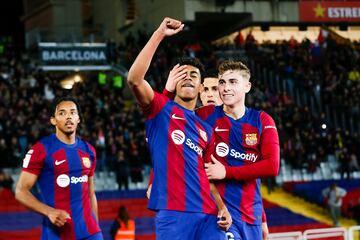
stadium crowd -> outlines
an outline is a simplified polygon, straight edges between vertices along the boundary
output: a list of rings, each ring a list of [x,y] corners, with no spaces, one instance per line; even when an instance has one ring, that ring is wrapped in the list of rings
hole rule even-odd
[[[360,152],[360,142],[359,133],[342,130],[337,126],[329,124],[322,110],[326,106],[352,114],[355,118],[359,117],[360,95],[360,75],[359,70],[360,62],[358,44],[341,44],[329,38],[318,43],[313,43],[306,39],[300,43],[293,40],[259,44],[250,33],[245,40],[238,40],[225,46],[216,46],[204,43],[188,44],[174,44],[169,41],[161,45],[157,53],[146,77],[155,89],[162,91],[170,68],[175,57],[184,55],[199,57],[206,69],[215,68],[222,59],[217,58],[215,53],[224,49],[243,50],[247,59],[251,59],[255,64],[278,73],[281,80],[286,82],[286,91],[274,92],[253,73],[253,88],[247,101],[250,106],[263,109],[273,116],[277,124],[281,143],[281,157],[295,168],[306,168],[311,172],[315,171],[321,161],[325,161],[334,157],[340,164],[341,173],[359,170]],[[22,159],[32,143],[51,132],[49,107],[54,97],[70,93],[78,98],[82,109],[82,122],[80,126],[80,135],[96,147],[98,159],[98,170],[107,170],[121,169],[121,175],[129,174],[134,182],[142,181],[142,166],[150,164],[145,141],[144,118],[139,109],[131,100],[124,99],[123,90],[113,88],[110,84],[100,85],[95,74],[88,74],[84,83],[76,83],[71,91],[62,89],[59,82],[62,76],[57,73],[47,73],[37,69],[35,60],[24,53],[19,57],[13,52],[5,52],[0,57],[0,169],[6,167],[19,168]],[[119,62],[128,68],[147,39],[146,33],[140,31],[137,37],[129,35],[124,43],[117,47],[112,44],[109,52],[112,62]],[[315,97],[319,112],[315,114],[305,105],[298,105],[294,99],[294,89],[299,89],[302,94]],[[327,123],[327,128],[321,127]]]

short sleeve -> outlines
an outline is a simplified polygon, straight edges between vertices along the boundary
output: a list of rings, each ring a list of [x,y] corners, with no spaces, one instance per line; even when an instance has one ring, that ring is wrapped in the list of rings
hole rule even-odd
[[[45,159],[46,157],[46,150],[44,145],[40,143],[37,143],[28,151],[23,160],[23,166],[22,170],[33,174],[38,175],[40,174],[43,168]]]
[[[90,171],[89,176],[90,177],[94,175],[96,168],[97,159],[96,155],[96,151],[94,147],[90,144],[88,142],[89,147],[90,147],[92,162]]]
[[[154,96],[151,102],[148,106],[139,106],[146,117],[148,119],[154,118],[161,110],[166,104],[169,100],[167,97],[157,92],[154,92]]]

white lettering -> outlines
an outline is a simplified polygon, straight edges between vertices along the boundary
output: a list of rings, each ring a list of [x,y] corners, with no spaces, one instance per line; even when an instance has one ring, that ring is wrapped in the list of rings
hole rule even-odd
[[[356,18],[360,17],[360,8],[340,7],[329,7],[328,10],[328,14],[329,18]]]
[[[68,50],[59,50],[47,51],[47,50],[42,52],[42,59],[45,61],[101,61],[106,60],[105,52],[101,51],[95,51],[86,50],[88,51]]]
[[[188,138],[186,141],[186,145],[187,145],[193,150],[199,154],[201,156],[203,156],[203,149],[192,142],[191,139]]]
[[[256,161],[258,157],[258,156],[253,153],[240,153],[235,150],[236,149],[231,149],[230,152],[230,156],[231,156],[237,159],[248,160],[246,161],[256,162]]]
[[[88,182],[88,176],[86,175],[84,175],[80,177],[71,177],[71,183],[74,184]]]

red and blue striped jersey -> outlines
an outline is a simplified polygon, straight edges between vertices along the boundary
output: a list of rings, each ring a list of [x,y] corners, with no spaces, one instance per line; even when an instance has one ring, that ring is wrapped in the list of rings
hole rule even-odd
[[[260,181],[259,177],[263,177],[269,175],[277,174],[279,163],[279,143],[278,136],[274,121],[269,115],[264,112],[255,110],[250,108],[246,108],[244,116],[237,120],[227,116],[224,112],[222,106],[206,106],[196,110],[199,116],[212,126],[215,136],[215,157],[226,166],[226,176],[224,180],[218,181],[216,183],[219,192],[234,219],[241,220],[251,224],[261,224],[262,220],[262,201],[260,189]]]
[[[77,137],[75,144],[65,144],[58,139],[55,134],[53,134],[42,139],[31,148],[26,155],[23,162],[23,171],[29,172],[38,176],[37,184],[41,193],[42,202],[54,208],[65,210],[71,217],[63,227],[59,228],[52,224],[48,218],[44,219],[42,227],[42,239],[61,240],[84,239],[92,235],[101,231],[95,216],[92,210],[90,200],[88,179],[94,175],[96,164],[96,155],[95,150],[91,145]]]
[[[204,166],[204,162],[209,162],[211,153],[214,151],[214,138],[211,127],[197,116],[195,115],[194,111],[189,110],[160,94],[155,92],[154,97],[150,105],[142,109],[147,118],[146,123],[146,134],[154,172],[151,194],[148,207],[153,210],[172,210],[186,212],[199,212],[209,214],[216,214],[216,206],[213,198],[210,192],[210,185],[205,172]]]

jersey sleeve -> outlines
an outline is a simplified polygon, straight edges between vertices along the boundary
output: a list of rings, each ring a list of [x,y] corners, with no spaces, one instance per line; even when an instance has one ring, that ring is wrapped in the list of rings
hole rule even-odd
[[[262,133],[260,139],[260,148],[261,160],[252,164],[245,165],[239,167],[225,166],[226,170],[226,178],[230,179],[243,180],[247,180],[257,178],[277,176],[279,170],[280,158],[280,154],[279,139],[277,130],[274,122],[272,118],[265,112],[261,112],[260,117],[262,125]]]
[[[161,110],[166,104],[169,100],[167,97],[157,92],[154,92],[154,96],[151,102],[148,106],[139,106],[146,117],[148,119],[154,118]]]
[[[23,163],[22,170],[33,174],[38,175],[40,174],[43,168],[45,159],[46,157],[46,151],[45,146],[41,143],[37,143],[28,151],[23,160]]]
[[[173,100],[175,96],[175,94],[174,93],[169,91],[165,88],[164,87],[162,94],[168,98],[169,99]]]
[[[212,113],[213,113],[215,109],[215,105],[206,105],[208,106],[203,106],[196,109],[195,111],[196,115],[198,115],[202,120],[206,121],[206,120],[211,114]]]
[[[215,136],[212,130],[209,140],[209,141],[204,152],[204,154],[203,159],[204,163],[208,163],[212,161],[211,157],[212,153],[213,155],[215,151]]]
[[[151,168],[150,173],[148,185],[148,188],[151,184],[152,185],[154,177],[154,173],[153,168]]]
[[[89,177],[92,177],[94,174],[95,173],[97,160],[96,151],[95,149],[91,144],[87,143],[89,146],[91,153],[92,163],[89,175]]]

